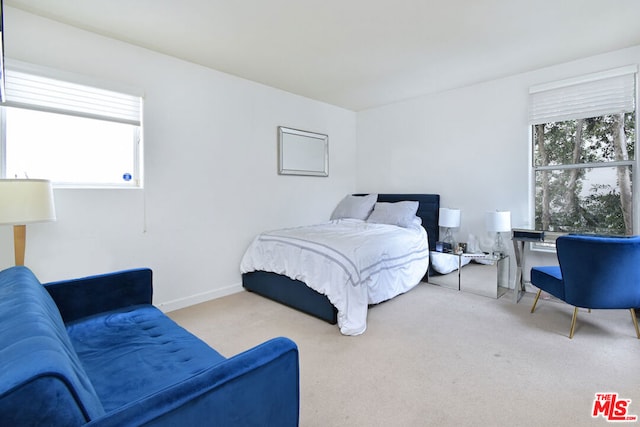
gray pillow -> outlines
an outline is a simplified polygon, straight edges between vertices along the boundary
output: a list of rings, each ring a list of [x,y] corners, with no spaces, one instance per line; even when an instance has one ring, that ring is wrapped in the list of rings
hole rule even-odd
[[[377,194],[371,194],[364,196],[358,196],[348,195],[339,202],[332,214],[330,219],[332,220],[344,218],[353,218],[362,220],[366,220],[369,216],[377,199]]]
[[[409,227],[415,219],[419,204],[417,201],[403,201],[399,202],[379,202],[375,204],[373,211],[366,222],[396,225],[402,227]]]

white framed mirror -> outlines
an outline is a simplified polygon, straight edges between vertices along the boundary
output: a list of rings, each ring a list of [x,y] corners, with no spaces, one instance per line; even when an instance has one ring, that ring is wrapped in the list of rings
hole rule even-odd
[[[282,175],[293,175],[328,176],[328,135],[305,131],[279,126],[278,131],[278,173]]]

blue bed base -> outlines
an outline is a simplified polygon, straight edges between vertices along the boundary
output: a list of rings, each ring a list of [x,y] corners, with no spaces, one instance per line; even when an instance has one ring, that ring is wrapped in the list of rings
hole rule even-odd
[[[262,271],[257,271],[242,274],[243,287],[247,290],[319,318],[333,324],[337,324],[337,310],[325,295],[321,294],[309,287],[305,283],[279,274]],[[378,202],[419,201],[419,206],[417,214],[422,220],[423,227],[427,230],[430,250],[434,250],[436,242],[439,238],[439,226],[438,226],[440,199],[439,194],[378,194]],[[431,266],[427,274],[432,275]]]

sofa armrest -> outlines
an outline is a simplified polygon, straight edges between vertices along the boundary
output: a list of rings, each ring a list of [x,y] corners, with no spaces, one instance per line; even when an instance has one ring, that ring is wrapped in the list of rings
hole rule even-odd
[[[69,322],[88,316],[128,306],[152,303],[152,271],[147,268],[136,269],[91,276],[83,278],[46,283],[45,287],[55,302],[65,323]]]
[[[245,426],[297,426],[299,421],[299,369],[298,350],[295,342],[283,337],[275,338],[217,364],[184,381],[167,388],[160,392],[131,403],[87,424],[91,426],[113,426],[134,425],[157,426],[196,425]]]

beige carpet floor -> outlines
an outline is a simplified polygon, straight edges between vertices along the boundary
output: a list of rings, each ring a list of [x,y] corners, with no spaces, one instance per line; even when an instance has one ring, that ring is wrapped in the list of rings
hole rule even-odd
[[[534,314],[529,313],[534,296],[528,293],[518,304],[514,304],[510,293],[497,300],[422,283],[412,291],[369,309],[367,332],[357,337],[342,336],[337,327],[251,293],[244,292],[169,313],[170,317],[228,357],[275,336],[288,336],[299,346],[301,386],[300,426],[587,426],[610,425],[603,417],[591,418],[595,393],[616,392],[620,398],[631,399],[629,414],[640,416],[640,341],[636,337],[628,310],[608,310],[580,311],[574,339],[568,339],[572,307],[556,301],[541,300]],[[639,421],[617,425],[640,425]]]

